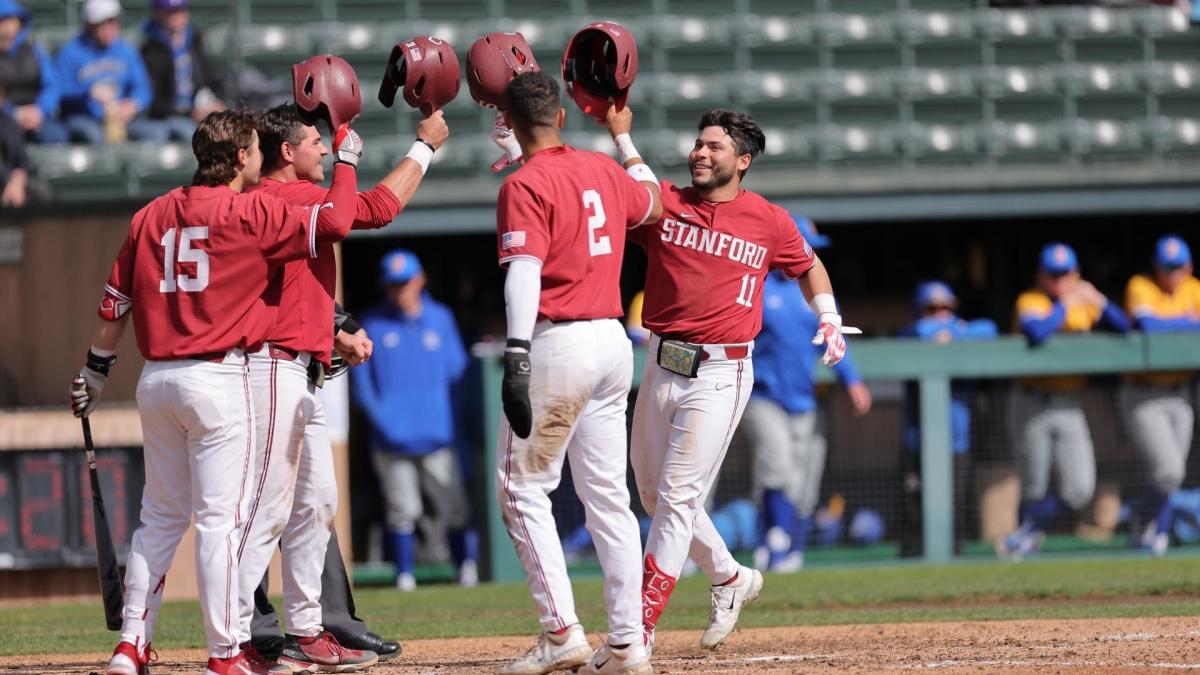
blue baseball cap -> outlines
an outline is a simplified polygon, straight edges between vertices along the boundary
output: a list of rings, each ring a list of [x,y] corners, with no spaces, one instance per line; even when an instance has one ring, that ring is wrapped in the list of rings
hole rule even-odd
[[[1053,242],[1043,247],[1039,258],[1041,271],[1054,275],[1065,274],[1076,270],[1078,266],[1076,253],[1069,245],[1059,242]]]
[[[921,282],[917,287],[914,299],[914,310],[919,313],[924,308],[930,306],[942,306],[954,308],[958,305],[958,300],[949,285],[939,280]]]
[[[1182,267],[1192,262],[1190,250],[1186,242],[1181,238],[1175,235],[1167,235],[1158,240],[1155,247],[1154,265],[1162,269],[1174,269]]]
[[[793,219],[796,224],[799,231],[812,248],[819,249],[827,247],[831,245],[831,239],[827,236],[818,233],[814,224],[809,218],[801,215],[793,214]]]
[[[423,271],[419,260],[415,254],[405,249],[397,249],[384,256],[381,262],[381,270],[380,283],[387,285],[405,284]]]
[[[172,10],[189,9],[189,0],[153,0],[152,8],[156,10]]]

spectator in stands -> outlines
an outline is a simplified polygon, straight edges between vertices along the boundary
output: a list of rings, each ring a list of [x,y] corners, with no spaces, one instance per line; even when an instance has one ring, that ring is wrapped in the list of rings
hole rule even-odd
[[[1093,444],[1079,394],[1086,381],[1085,376],[1045,376],[1024,378],[1016,382],[1009,408],[1012,432],[1022,470],[1022,494],[1018,528],[996,543],[997,554],[1018,561],[1038,551],[1049,523],[1058,515],[1059,503],[1048,491],[1052,467],[1057,471],[1059,496],[1071,509],[1078,511],[1090,503],[1094,493],[1096,474]],[[1118,333],[1127,333],[1130,324],[1121,309],[1080,276],[1076,254],[1072,248],[1062,243],[1051,243],[1042,248],[1036,288],[1020,294],[1016,304],[1016,327],[1034,347],[1057,333],[1087,333],[1097,326]]]
[[[93,144],[124,141],[127,137],[135,140],[154,139],[156,135],[144,116],[151,99],[150,85],[145,68],[137,51],[120,36],[119,18],[121,10],[118,0],[85,0],[82,6],[83,31],[62,47],[56,57],[60,85],[62,114],[72,140]]]
[[[826,446],[817,412],[814,378],[824,347],[814,347],[808,335],[817,331],[818,318],[806,301],[799,285],[780,270],[772,270],[765,278],[762,294],[763,312],[762,329],[754,344],[754,386],[738,431],[753,451],[752,469],[754,493],[761,502],[760,519],[761,538],[755,553],[755,567],[776,572],[797,572],[803,567],[805,550],[812,529],[825,464]],[[848,391],[854,415],[865,415],[872,406],[871,394],[858,372],[849,353],[833,369]],[[829,238],[818,234],[811,220],[799,216],[795,221],[806,242],[817,249],[829,246]]]
[[[28,196],[31,167],[25,148],[24,136],[20,127],[7,113],[0,111],[0,184],[3,188],[0,192],[0,207],[21,207],[25,205]]]
[[[387,300],[361,317],[362,326],[376,341],[371,360],[351,372],[353,393],[368,418],[373,459],[387,502],[387,524],[391,536],[397,572],[396,586],[403,591],[414,590],[415,525],[422,514],[423,494],[448,530],[450,547],[460,584],[470,587],[477,583],[477,546],[475,534],[470,528],[469,503],[455,447],[460,426],[455,419],[455,390],[466,368],[467,358],[452,312],[425,292],[425,277],[417,256],[400,248],[382,258],[381,280]]]
[[[997,325],[989,319],[965,320],[957,316],[958,300],[948,284],[934,279],[917,285],[914,302],[915,322],[900,332],[900,337],[912,337],[940,344],[956,341],[994,339],[997,335]],[[902,463],[902,522],[900,538],[901,555],[906,557],[923,555],[920,410],[917,385],[909,382],[906,386],[904,438],[905,451]],[[974,387],[968,382],[956,381],[952,384],[950,405],[954,492],[954,545],[956,554],[960,554],[967,527],[967,497],[970,480],[971,401]]]
[[[66,128],[54,118],[60,105],[56,71],[51,60],[44,50],[30,39],[30,12],[14,0],[0,0],[0,80],[6,99],[4,110],[20,127],[27,140],[40,143],[66,143],[68,139]]]
[[[1193,434],[1194,416],[1189,385],[1195,378],[1195,371],[1131,374],[1124,379],[1119,394],[1119,405],[1129,435],[1147,466],[1150,480],[1145,492],[1133,501],[1131,538],[1134,545],[1149,549],[1157,557],[1167,551],[1172,520],[1171,494],[1182,485]],[[1193,274],[1192,257],[1187,243],[1178,236],[1170,235],[1157,240],[1154,252],[1152,276],[1138,275],[1131,278],[1126,289],[1126,306],[1136,327],[1147,333],[1200,331],[1200,282]]]
[[[141,49],[141,55],[149,76],[153,92],[148,114],[150,126],[158,136],[154,139],[164,142],[171,140],[190,141],[197,122],[211,112],[225,108],[217,94],[219,88],[205,54],[201,32],[190,25],[189,0],[152,0],[153,15],[143,22],[144,39]]]

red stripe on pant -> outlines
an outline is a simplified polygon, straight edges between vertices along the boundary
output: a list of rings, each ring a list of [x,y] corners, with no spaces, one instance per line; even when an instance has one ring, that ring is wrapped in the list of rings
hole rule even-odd
[[[516,515],[519,524],[527,541],[526,548],[535,566],[535,570],[540,581],[545,589],[546,595],[551,611],[559,625],[559,630],[566,628],[566,624],[558,614],[552,595],[535,548],[533,544],[522,513],[517,506],[516,497],[509,487],[511,474],[512,448],[513,431],[509,430],[506,453],[504,490],[508,497],[510,507]],[[519,542],[514,538],[514,545],[519,546]]]

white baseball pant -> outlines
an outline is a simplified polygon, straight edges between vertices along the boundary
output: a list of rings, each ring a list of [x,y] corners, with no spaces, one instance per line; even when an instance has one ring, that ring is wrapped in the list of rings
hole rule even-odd
[[[1170,493],[1181,486],[1185,477],[1187,461],[1192,441],[1194,414],[1186,384],[1171,386],[1156,386],[1124,382],[1119,390],[1118,401],[1129,434],[1146,464],[1150,474],[1150,483],[1163,493]]]
[[[238,583],[237,550],[239,521],[245,514],[253,442],[253,408],[244,353],[232,350],[221,363],[195,360],[147,361],[141,373],[136,394],[144,441],[145,482],[138,529],[134,533],[126,565],[122,638],[141,648],[152,640],[165,582],[178,544],[194,516],[197,581],[209,656],[227,659],[239,653],[237,630]]]
[[[396,532],[412,533],[424,511],[422,496],[426,495],[435,508],[435,515],[447,528],[458,529],[468,526],[470,516],[470,509],[462,474],[454,447],[444,447],[424,455],[405,455],[377,448],[372,451],[372,458],[387,504],[385,521],[389,529]]]
[[[1096,466],[1093,443],[1086,418],[1077,393],[1054,393],[1035,390],[1016,384],[1010,399],[1010,423],[1014,440],[1017,444],[1022,472],[1022,498],[1036,500],[1044,498],[1048,492],[1052,469],[1057,468],[1059,497],[1073,509],[1078,510],[1087,505],[1093,497],[1096,479]]]
[[[315,636],[322,631],[320,602],[321,574],[337,504],[337,489],[330,443],[322,404],[307,376],[308,353],[293,360],[273,357],[271,347],[250,356],[250,380],[255,409],[256,443],[252,464],[251,499],[239,549],[240,561],[240,601],[239,641],[249,641],[254,608],[254,590],[259,584],[278,545],[282,550],[284,614],[290,635]]]
[[[604,596],[609,619],[608,634],[612,643],[627,643],[642,639],[641,559],[639,526],[632,512],[626,480],[627,470],[625,414],[632,376],[632,347],[619,320],[608,319],[559,323],[539,322],[535,327],[530,354],[532,368],[530,394],[534,426],[528,439],[517,438],[502,415],[497,456],[497,495],[506,526],[520,558],[544,631],[557,631],[578,622],[566,566],[548,495],[559,485],[564,457],[569,457],[576,491],[585,508],[587,529],[591,532],[604,574]]]
[[[653,554],[659,570],[676,579],[689,556],[715,585],[731,579],[740,569],[703,507],[745,407],[753,387],[753,367],[749,356],[741,359],[726,359],[720,346],[705,346],[710,357],[702,362],[694,379],[658,367],[656,358],[660,337],[652,336],[634,413],[630,457],[643,507],[653,516],[646,545],[646,555]]]
[[[827,451],[825,438],[818,429],[818,414],[814,411],[790,414],[775,402],[761,397],[752,397],[745,410],[739,433],[743,434],[753,453],[753,494],[756,501],[760,499],[764,490],[770,489],[783,491],[801,516],[812,516],[818,504]]]

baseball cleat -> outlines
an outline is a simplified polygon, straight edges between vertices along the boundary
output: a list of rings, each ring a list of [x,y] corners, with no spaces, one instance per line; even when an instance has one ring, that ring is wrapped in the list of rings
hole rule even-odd
[[[277,667],[276,659],[272,659],[264,655],[249,642],[241,643],[241,652],[249,666],[255,671],[270,672]]]
[[[650,675],[654,672],[646,649],[642,644],[632,643],[620,648],[614,647],[606,642],[596,651],[585,665],[576,672],[588,675],[613,674],[618,675]]]
[[[586,664],[592,656],[592,650],[580,624],[573,624],[560,635],[544,632],[540,634],[536,643],[523,656],[500,669],[501,675],[541,675],[559,670],[574,670]]]
[[[701,637],[700,646],[706,649],[716,649],[733,630],[743,607],[759,596],[763,583],[763,575],[758,571],[745,567],[741,567],[735,580],[729,584],[711,587],[711,606],[708,626]]]
[[[150,651],[148,644],[145,651],[139,654],[135,644],[125,641],[121,641],[116,645],[106,671],[106,675],[146,675],[150,672],[148,666]]]
[[[376,633],[369,631],[352,639],[339,638],[338,642],[344,647],[352,649],[375,652],[378,656],[381,663],[397,657],[402,653],[402,647],[398,641],[385,640]]]
[[[335,672],[350,672],[363,670],[377,663],[380,657],[374,652],[347,648],[339,644],[332,634],[326,631],[319,635],[310,637],[286,636],[283,650],[272,673]]]
[[[1038,553],[1046,535],[1041,531],[1022,526],[1005,537],[997,541],[994,546],[997,556],[1015,562],[1019,562]]]
[[[256,666],[248,661],[244,654],[240,653],[236,656],[228,658],[209,657],[204,675],[267,675],[268,671]]]

